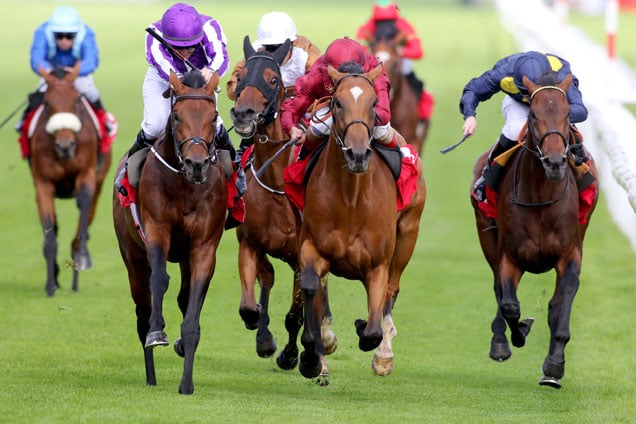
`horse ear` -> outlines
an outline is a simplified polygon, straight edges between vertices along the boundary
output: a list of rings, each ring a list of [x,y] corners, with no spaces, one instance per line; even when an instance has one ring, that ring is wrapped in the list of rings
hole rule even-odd
[[[327,71],[328,75],[333,82],[338,81],[341,77],[345,75],[339,71],[331,65],[328,65]]]
[[[561,83],[558,84],[558,87],[565,91],[567,91],[571,84],[573,79],[573,77],[571,73],[569,73],[564,79]]]
[[[382,73],[383,69],[383,64],[381,63],[379,64],[369,72],[366,75],[367,77],[373,81],[374,80]]]
[[[249,35],[244,36],[244,42],[243,47],[245,61],[246,60],[250,57],[257,53],[256,52],[253,47],[250,41]]]
[[[205,86],[206,90],[208,91],[210,96],[214,96],[214,94],[218,86],[220,78],[219,74],[215,71],[211,78],[208,81]]]
[[[527,76],[523,75],[522,77],[522,81],[523,85],[527,88],[529,93],[532,94],[539,86],[533,83]]]
[[[177,91],[177,92],[183,90],[183,85],[177,75],[172,69],[170,72],[170,81],[172,90]]]
[[[290,39],[286,39],[284,43],[275,50],[272,55],[275,61],[276,61],[280,66],[287,55],[290,50],[291,45],[292,43]]]

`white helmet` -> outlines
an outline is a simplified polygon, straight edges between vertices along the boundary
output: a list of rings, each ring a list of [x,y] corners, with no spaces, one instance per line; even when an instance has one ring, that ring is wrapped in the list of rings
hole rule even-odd
[[[257,39],[255,44],[262,46],[267,45],[279,45],[284,43],[286,39],[290,39],[292,42],[296,40],[297,36],[297,31],[296,26],[292,18],[288,14],[283,12],[274,11],[266,14],[261,17],[257,30]]]

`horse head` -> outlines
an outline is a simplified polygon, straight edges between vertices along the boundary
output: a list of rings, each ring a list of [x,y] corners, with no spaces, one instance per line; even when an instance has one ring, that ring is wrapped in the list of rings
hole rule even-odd
[[[378,101],[374,87],[373,82],[382,72],[382,65],[378,65],[368,73],[363,73],[359,65],[350,63],[358,67],[350,72],[342,72],[329,65],[328,74],[334,84],[334,91],[331,103],[331,109],[333,120],[331,135],[344,153],[346,163],[350,171],[354,173],[363,173],[367,171],[372,152],[370,146],[375,117],[375,106]]]
[[[288,39],[273,52],[263,51],[255,52],[248,35],[244,37],[244,49],[245,65],[240,71],[237,77],[235,104],[230,113],[236,132],[243,138],[250,138],[255,135],[259,126],[265,126],[271,123],[277,118],[279,109],[284,99],[284,87],[281,75],[280,66],[290,50],[292,42]]]
[[[539,158],[544,168],[547,178],[553,180],[562,180],[565,175],[570,136],[570,108],[566,92],[572,82],[571,74],[559,82],[555,72],[550,72],[541,76],[537,85],[524,75],[522,80],[524,85],[528,90],[530,98],[530,105],[528,117],[528,133],[535,146],[529,146]]]
[[[73,68],[65,68],[57,67],[47,72],[39,65],[39,72],[46,84],[46,90],[44,96],[44,105],[48,118],[45,128],[47,132],[54,138],[55,150],[59,158],[67,160],[74,156],[77,142],[77,135],[82,128],[82,124],[78,108],[81,104],[81,97],[74,84],[79,72],[80,63],[78,60]]]
[[[383,65],[390,81],[392,89],[395,89],[400,80],[402,73],[402,54],[401,50],[406,41],[406,34],[403,32],[385,34],[379,31],[375,40],[371,46],[371,52]]]
[[[211,79],[207,82],[199,70],[195,70],[185,74],[181,81],[172,70],[170,75],[171,91],[171,111],[167,134],[171,134],[174,142],[174,150],[183,174],[189,183],[200,184],[207,182],[209,168],[214,150],[214,142],[216,131],[218,113],[215,92],[219,82],[219,75],[215,72]]]

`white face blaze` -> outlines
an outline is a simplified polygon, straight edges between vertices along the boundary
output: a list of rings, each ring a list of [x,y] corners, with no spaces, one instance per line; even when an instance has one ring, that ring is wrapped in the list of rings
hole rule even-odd
[[[356,86],[350,89],[350,91],[356,103],[357,103],[358,99],[363,92],[363,91],[360,87]]]

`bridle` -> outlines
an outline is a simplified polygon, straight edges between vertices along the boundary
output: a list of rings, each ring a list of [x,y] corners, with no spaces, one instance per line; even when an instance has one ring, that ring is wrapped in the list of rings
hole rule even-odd
[[[152,146],[151,149],[161,162],[174,172],[185,174],[185,165],[182,150],[183,146],[187,143],[190,143],[188,150],[197,145],[201,145],[205,147],[208,152],[208,159],[212,162],[216,152],[214,144],[214,133],[211,141],[199,136],[187,138],[183,140],[179,140],[175,131],[174,118],[174,105],[180,101],[185,100],[201,100],[208,101],[216,106],[216,99],[212,96],[201,94],[187,94],[174,96],[174,90],[171,93],[171,115],[170,113],[171,131],[176,155],[178,159],[180,168],[178,170],[172,167],[161,158]]]
[[[344,153],[352,148],[346,146],[344,142],[348,129],[355,124],[361,124],[366,128],[370,143],[372,139],[372,129],[366,121],[359,119],[355,119],[347,123],[346,124],[343,129],[337,129],[337,120],[334,115],[333,126],[334,131],[332,131],[336,142]],[[368,82],[373,89],[373,81],[363,74],[347,74],[336,81],[334,88],[334,93],[337,91],[338,87],[343,80],[347,78],[362,78]],[[329,109],[333,116],[335,103],[337,99],[333,96],[330,103]]]

